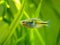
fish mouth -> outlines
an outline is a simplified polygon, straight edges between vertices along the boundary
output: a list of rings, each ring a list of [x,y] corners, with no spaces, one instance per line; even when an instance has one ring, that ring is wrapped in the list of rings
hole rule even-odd
[[[21,23],[24,25],[26,25],[26,23]]]

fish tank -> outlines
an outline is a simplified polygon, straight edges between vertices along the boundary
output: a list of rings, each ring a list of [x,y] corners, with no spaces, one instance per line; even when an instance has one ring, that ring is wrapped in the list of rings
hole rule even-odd
[[[60,0],[0,0],[0,45],[60,45]]]

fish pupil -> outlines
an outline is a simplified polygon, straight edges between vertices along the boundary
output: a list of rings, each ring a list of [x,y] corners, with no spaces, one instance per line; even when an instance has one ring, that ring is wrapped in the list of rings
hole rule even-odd
[[[25,21],[21,22],[24,23],[24,22]]]

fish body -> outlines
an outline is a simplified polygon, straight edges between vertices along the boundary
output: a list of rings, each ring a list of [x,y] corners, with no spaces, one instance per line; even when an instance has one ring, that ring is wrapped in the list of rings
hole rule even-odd
[[[24,26],[30,28],[38,28],[44,26],[48,26],[48,21],[46,21],[46,22],[36,18],[32,18],[27,20],[22,20],[20,23]]]

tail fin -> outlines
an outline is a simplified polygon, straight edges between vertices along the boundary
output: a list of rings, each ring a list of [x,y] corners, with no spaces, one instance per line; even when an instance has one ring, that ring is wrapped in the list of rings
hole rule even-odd
[[[47,25],[45,26],[50,27],[50,19],[49,21],[48,19],[47,24]]]

